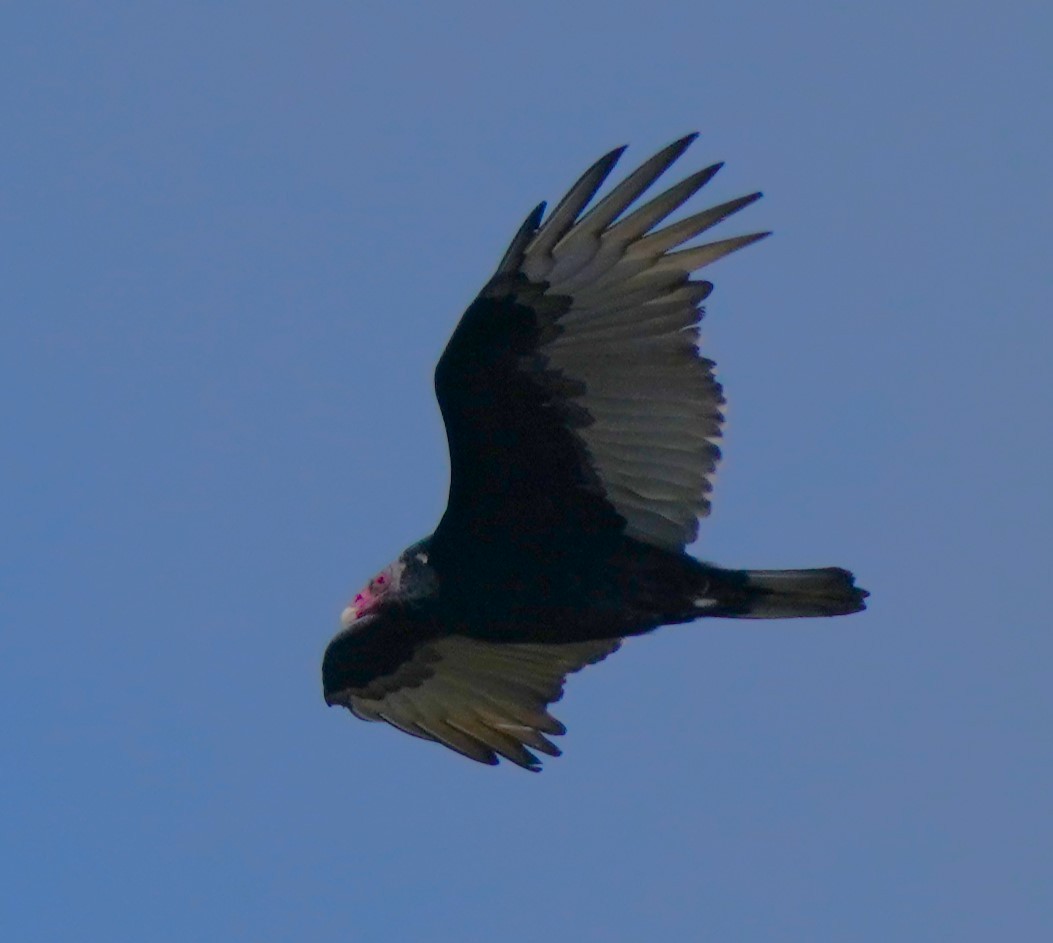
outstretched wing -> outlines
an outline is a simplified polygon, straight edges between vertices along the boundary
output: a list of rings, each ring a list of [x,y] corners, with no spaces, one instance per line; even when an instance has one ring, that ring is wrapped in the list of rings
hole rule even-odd
[[[329,644],[323,666],[327,703],[344,705],[361,719],[386,722],[407,733],[442,744],[480,763],[497,764],[499,755],[528,770],[540,770],[540,762],[531,749],[554,757],[561,752],[545,735],[562,735],[566,728],[546,711],[549,704],[560,699],[567,675],[606,657],[620,646],[620,639],[559,644],[519,643],[501,644],[456,635],[415,642],[410,634],[392,633],[384,619],[375,632],[370,627],[343,632]]]
[[[585,210],[624,149],[611,152],[589,168],[542,224],[543,204],[523,224],[491,280],[460,321],[436,369],[436,392],[447,430],[451,459],[450,501],[435,538],[464,534],[485,545],[500,545],[520,534],[557,534],[567,528],[596,533],[613,528],[664,549],[679,550],[697,537],[698,518],[709,512],[710,477],[718,460],[723,397],[708,360],[699,356],[697,327],[711,283],[692,280],[691,273],[768,234],[756,233],[687,248],[677,248],[759,197],[759,192],[711,208],[656,230],[659,223],[681,206],[717,172],[719,164],[703,169],[634,209],[637,200],[684,151],[696,135],[675,142],[638,168],[590,209]]]

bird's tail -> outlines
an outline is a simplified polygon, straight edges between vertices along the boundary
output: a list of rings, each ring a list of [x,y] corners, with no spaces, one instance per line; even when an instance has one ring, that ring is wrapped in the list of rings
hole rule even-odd
[[[829,567],[817,569],[722,571],[719,577],[711,580],[704,597],[698,600],[698,614],[740,618],[770,619],[845,615],[863,610],[868,592],[855,585],[853,574],[841,568]]]

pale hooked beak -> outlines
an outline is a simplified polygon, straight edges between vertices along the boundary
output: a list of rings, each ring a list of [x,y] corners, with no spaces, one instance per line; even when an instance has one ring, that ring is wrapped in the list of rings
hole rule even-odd
[[[368,601],[364,603],[351,603],[342,611],[340,621],[343,630],[353,629],[357,630],[374,621],[377,617],[377,613],[373,611],[373,607]]]
[[[376,608],[389,588],[386,573],[382,573],[370,581],[369,585],[356,594],[341,613],[341,625],[346,629]],[[377,590],[373,584],[380,584],[381,588]]]

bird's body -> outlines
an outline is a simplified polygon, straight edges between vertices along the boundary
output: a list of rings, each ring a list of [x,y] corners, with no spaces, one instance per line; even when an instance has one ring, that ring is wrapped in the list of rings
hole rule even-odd
[[[718,459],[723,391],[697,349],[700,304],[713,285],[689,279],[691,272],[764,236],[760,233],[675,251],[678,246],[759,197],[755,193],[656,230],[657,224],[681,205],[720,168],[708,167],[635,209],[632,204],[688,146],[693,135],[663,150],[583,213],[622,151],[612,152],[589,169],[542,224],[543,204],[524,222],[489,283],[465,313],[436,369],[436,387],[451,451],[451,481],[448,507],[436,531],[376,576],[344,612],[344,630],[329,644],[323,664],[325,699],[490,764],[501,755],[529,769],[539,768],[532,750],[559,755],[546,735],[564,732],[545,708],[561,695],[565,675],[614,652],[623,637],[702,617],[774,618],[847,614],[862,609],[864,594],[842,568],[780,571],[727,570],[697,560],[684,552],[709,508],[710,477]]]

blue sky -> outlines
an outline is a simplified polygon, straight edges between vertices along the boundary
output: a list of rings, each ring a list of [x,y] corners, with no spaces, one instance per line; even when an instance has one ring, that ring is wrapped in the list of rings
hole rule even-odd
[[[1043,4],[560,4],[114,3],[21,5],[3,12],[0,361],[3,383],[0,855],[6,875],[0,927],[3,940],[689,940],[838,941],[1038,939],[1053,920],[1050,568],[1050,195],[1053,16]],[[731,399],[724,462],[696,554],[730,566],[848,565],[874,594],[870,611],[853,619],[764,624],[714,621],[660,631],[574,679],[557,712],[571,730],[542,775],[484,767],[323,706],[318,665],[343,604],[364,579],[433,526],[444,505],[448,467],[430,373],[450,330],[536,201],[555,198],[601,152],[628,142],[627,167],[689,130],[702,131],[680,172],[727,160],[704,194],[715,202],[763,188],[767,196],[719,232],[774,229],[776,236],[716,265],[704,341]]]

